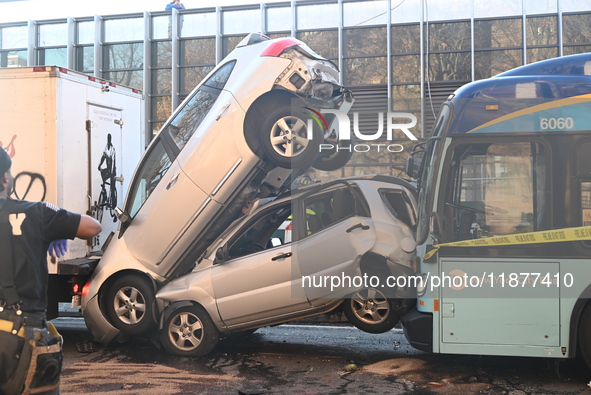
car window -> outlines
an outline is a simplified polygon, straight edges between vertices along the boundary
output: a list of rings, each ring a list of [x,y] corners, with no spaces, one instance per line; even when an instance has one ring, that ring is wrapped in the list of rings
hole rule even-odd
[[[380,193],[390,212],[398,219],[414,230],[416,223],[416,217],[410,200],[406,193],[400,190],[390,189],[381,189]]]
[[[200,88],[175,116],[165,128],[163,133],[168,133],[180,151],[182,150],[188,141],[197,129],[214,104],[217,96],[206,90]]]
[[[137,171],[135,180],[129,193],[130,197],[129,201],[131,205],[128,211],[131,218],[135,216],[171,166],[172,161],[167,153],[161,140],[160,139],[152,145],[149,153],[145,156]]]
[[[185,102],[181,108],[170,122],[164,127],[163,132],[169,134],[180,152],[188,141],[193,135],[209,112],[217,99],[221,90],[224,86],[228,79],[234,66],[235,62],[230,62],[219,69],[203,84],[201,88],[194,93],[189,100]]]
[[[339,188],[339,189],[313,196],[305,200],[305,208],[307,231],[308,235],[314,234],[341,221],[342,220],[356,214],[356,200],[352,190],[349,188]]]
[[[266,210],[265,210],[258,215],[243,229],[232,238],[228,252],[229,258],[233,259],[272,248],[291,243],[291,204],[286,204]]]
[[[203,85],[214,88],[219,90],[223,89],[231,74],[233,69],[236,62],[232,61],[220,67],[207,81],[203,83]]]

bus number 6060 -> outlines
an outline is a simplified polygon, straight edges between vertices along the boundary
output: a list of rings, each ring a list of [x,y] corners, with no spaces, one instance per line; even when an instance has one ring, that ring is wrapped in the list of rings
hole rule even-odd
[[[574,126],[574,120],[570,117],[564,118],[540,118],[540,129],[545,130],[549,129],[552,130],[557,130],[572,129]]]

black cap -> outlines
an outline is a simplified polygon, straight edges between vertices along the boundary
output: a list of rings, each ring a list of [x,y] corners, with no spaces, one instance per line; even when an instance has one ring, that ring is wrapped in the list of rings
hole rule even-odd
[[[9,155],[4,148],[0,147],[0,175],[4,174],[5,173],[11,168],[12,162],[12,161]]]

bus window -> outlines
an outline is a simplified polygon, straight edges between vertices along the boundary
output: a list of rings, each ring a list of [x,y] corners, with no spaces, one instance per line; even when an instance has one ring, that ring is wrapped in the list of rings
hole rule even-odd
[[[591,162],[589,159],[589,152],[591,152],[591,141],[582,141],[577,144],[576,149],[576,167],[578,176],[584,176],[588,177],[591,173]]]
[[[591,226],[591,182],[581,182],[581,197],[582,219],[582,226]],[[588,244],[588,242],[585,243]]]
[[[540,144],[527,142],[511,143],[475,144],[460,145],[455,148],[450,171],[452,178],[448,184],[444,210],[444,231],[448,239],[455,241],[477,238],[497,236],[535,231],[544,229],[545,184],[546,170],[544,149]]]

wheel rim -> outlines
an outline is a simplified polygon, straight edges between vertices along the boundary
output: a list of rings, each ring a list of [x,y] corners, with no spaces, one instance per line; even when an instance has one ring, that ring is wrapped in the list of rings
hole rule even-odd
[[[140,322],[146,313],[146,304],[144,296],[137,288],[129,286],[120,289],[115,296],[114,304],[114,308],[118,318],[124,323],[128,325],[134,325]]]
[[[374,325],[384,322],[390,314],[391,310],[388,299],[382,293],[375,289],[366,289],[355,293],[350,300],[351,305],[351,309],[357,319],[365,323]]]
[[[274,151],[278,154],[284,157],[291,158],[295,157],[301,154],[305,151],[308,145],[307,132],[307,127],[304,121],[295,116],[285,116],[278,120],[272,127],[270,133],[270,141]]]
[[[194,314],[188,312],[184,312],[177,315],[170,323],[168,327],[168,334],[170,343],[180,350],[183,351],[190,351],[195,349],[202,343],[204,335],[203,325],[200,319]]]

